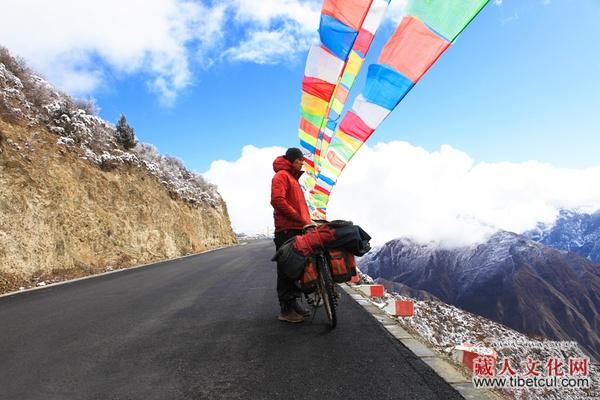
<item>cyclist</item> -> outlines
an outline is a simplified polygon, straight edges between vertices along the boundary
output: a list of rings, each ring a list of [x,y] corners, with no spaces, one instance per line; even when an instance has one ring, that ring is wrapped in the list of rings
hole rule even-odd
[[[302,234],[302,228],[311,222],[309,211],[303,193],[298,180],[303,173],[302,168],[304,160],[303,152],[297,148],[289,148],[284,155],[276,158],[273,163],[275,174],[272,180],[271,193],[271,204],[274,209],[275,236],[274,241],[277,249],[290,238]],[[297,300],[301,293],[296,283],[285,276],[277,266],[277,291],[280,307],[279,320],[294,323],[303,322],[304,316],[308,316],[310,312],[299,304]]]

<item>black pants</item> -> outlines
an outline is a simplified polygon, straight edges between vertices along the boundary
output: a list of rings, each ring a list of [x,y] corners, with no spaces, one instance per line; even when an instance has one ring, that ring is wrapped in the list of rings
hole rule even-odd
[[[279,265],[277,266],[277,292],[280,305],[283,309],[287,307],[296,300],[295,299],[301,296],[301,292],[296,282],[286,277],[280,270]],[[302,234],[302,230],[295,230],[287,230],[276,232],[274,238],[275,245],[277,250],[288,240],[293,237]]]

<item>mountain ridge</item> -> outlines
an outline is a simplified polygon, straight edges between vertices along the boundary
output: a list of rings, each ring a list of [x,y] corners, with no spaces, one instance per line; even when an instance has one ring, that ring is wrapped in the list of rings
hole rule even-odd
[[[514,233],[501,231],[491,236],[485,243],[453,249],[443,249],[431,244],[420,244],[407,239],[399,239],[389,242],[377,252],[362,259],[359,266],[370,276],[404,284],[412,289],[425,291],[445,302],[495,321],[522,332],[562,340],[575,340],[598,359],[600,349],[600,266],[578,255],[553,249]]]
[[[587,258],[597,263],[600,263],[600,210],[593,213],[584,213],[571,210],[561,209],[555,222],[551,224],[538,224],[535,229],[525,232],[524,236],[551,247],[561,250],[573,252],[579,255]]]

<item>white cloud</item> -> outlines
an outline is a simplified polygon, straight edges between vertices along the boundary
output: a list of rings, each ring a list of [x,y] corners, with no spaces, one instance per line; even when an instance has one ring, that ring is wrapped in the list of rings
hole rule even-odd
[[[498,229],[520,232],[534,227],[537,222],[552,222],[560,208],[578,209],[590,212],[600,208],[600,186],[591,184],[600,180],[600,167],[576,170],[559,168],[535,161],[520,163],[476,163],[466,154],[447,145],[442,146],[438,151],[430,152],[403,142],[396,141],[363,147],[343,173],[332,194],[328,215],[330,219],[349,219],[359,224],[373,236],[375,243],[381,244],[390,239],[405,236],[421,241],[435,241],[447,246],[461,245],[480,241]],[[238,161],[215,161],[205,176],[216,184],[228,205],[234,229],[248,233],[265,231],[265,226],[272,226],[272,209],[269,202],[270,180],[273,174],[271,165],[274,158],[285,150],[277,147],[260,149],[247,145]]]
[[[49,78],[54,82],[59,82],[59,87],[68,93],[83,94],[89,93],[101,85],[104,78],[104,73],[101,68],[91,65],[88,61],[88,55],[72,52],[69,54],[65,54],[59,59],[55,60],[46,67],[41,68]]]
[[[149,89],[157,93],[164,103],[171,104],[182,90],[193,82],[192,65],[206,69],[215,63],[225,61],[270,64],[293,61],[316,40],[322,0],[118,0],[92,1],[56,0],[51,2],[40,0],[4,0],[2,7],[2,23],[0,27],[0,44],[26,59],[33,69],[40,72],[54,84],[75,96],[88,96],[108,82],[107,78],[115,76],[119,79],[132,74],[143,74]],[[389,7],[387,21],[397,25],[405,13],[407,0],[393,0]]]
[[[210,181],[217,184],[219,192],[226,202],[234,231],[248,233],[266,233],[273,230],[273,211],[270,205],[270,190],[271,180],[274,173],[272,163],[277,156],[284,154],[285,149],[280,147],[258,148],[250,145],[243,148],[241,157],[233,162],[221,160],[212,163],[208,172],[202,175]]]
[[[212,10],[194,2],[183,0],[129,0],[125,2],[118,0],[90,1],[57,0],[50,2],[35,0],[10,0],[3,4],[3,21],[0,27],[0,42],[29,61],[32,67],[47,76],[53,83],[75,94],[86,93],[100,86],[107,67],[117,73],[130,73],[142,71],[148,75],[149,85],[159,93],[165,102],[172,101],[176,93],[190,83],[190,74],[186,44],[194,40],[206,40],[217,33],[201,26],[218,17],[219,8]]]
[[[164,103],[172,103],[180,91],[192,83],[191,64],[196,62],[203,67],[222,58],[219,53],[226,53],[231,60],[265,63],[277,62],[306,49],[317,28],[320,2],[308,0],[263,0],[259,2],[244,0],[228,0],[211,3],[189,0],[119,0],[91,1],[57,0],[50,2],[39,0],[6,0],[2,6],[2,23],[0,27],[0,44],[26,59],[32,68],[40,72],[57,86],[75,95],[87,95],[102,86],[109,75],[120,77],[135,73],[143,73],[150,89],[156,92]]]
[[[320,10],[320,1],[280,0],[262,0],[258,2],[251,0],[231,0],[231,5],[235,12],[235,17],[238,23],[249,27],[243,40],[223,52],[223,58],[235,61],[253,62],[260,64],[273,64],[283,61],[293,60],[297,54],[307,50],[312,42],[317,38]]]
[[[263,0],[259,1],[251,0],[230,0],[230,2],[236,10],[236,16],[238,20],[245,22],[255,22],[260,24],[264,27],[269,26],[274,20],[278,20],[296,23],[303,27],[305,31],[316,31],[318,27],[320,11],[322,1],[318,0]]]
[[[503,0],[494,0],[494,5],[499,6],[501,6],[503,4]]]
[[[279,30],[273,31],[267,30],[263,30],[250,33],[248,38],[242,42],[238,47],[231,48],[224,52],[224,57],[237,61],[253,62],[259,64],[275,64],[281,61],[292,60],[297,56],[299,49],[308,49],[312,40],[311,35],[298,34],[297,29],[292,26],[287,26]]]
[[[157,93],[163,103],[172,104],[179,93],[193,82],[192,64],[205,69],[217,62],[247,62],[265,64],[296,61],[298,55],[306,51],[316,39],[322,0],[224,0],[220,1],[198,0],[119,0],[91,1],[57,0],[50,2],[39,0],[7,0],[3,3],[0,30],[0,44],[26,59],[30,66],[60,88],[76,96],[88,96],[109,82],[108,77],[124,78],[131,74],[142,74],[150,90]],[[405,12],[406,0],[395,0],[389,6],[388,21],[398,23]]]

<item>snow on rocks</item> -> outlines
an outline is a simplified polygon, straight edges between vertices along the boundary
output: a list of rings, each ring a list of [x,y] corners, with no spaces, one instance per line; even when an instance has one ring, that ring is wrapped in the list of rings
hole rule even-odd
[[[201,175],[188,170],[180,160],[159,154],[153,146],[140,144],[128,151],[123,151],[121,146],[116,142],[116,127],[100,118],[87,112],[84,105],[80,105],[69,96],[58,91],[42,78],[36,75],[23,66],[16,66],[16,62],[5,65],[0,61],[0,111],[12,119],[25,122],[30,126],[43,126],[59,137],[56,143],[60,145],[67,145],[83,159],[107,171],[126,165],[138,166],[145,169],[163,184],[171,197],[185,201],[192,205],[203,204],[213,207],[220,207],[222,200],[215,186],[205,181]]]
[[[57,144],[62,145],[74,145],[74,139],[73,139],[69,137],[62,137],[62,136],[57,140]]]
[[[24,86],[20,79],[7,69],[4,64],[0,63],[0,103],[10,113],[13,118],[27,120],[29,116],[27,111],[31,109],[31,105],[24,94],[23,91]]]

